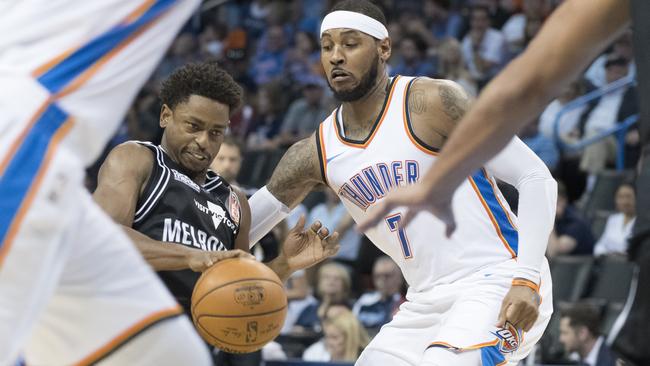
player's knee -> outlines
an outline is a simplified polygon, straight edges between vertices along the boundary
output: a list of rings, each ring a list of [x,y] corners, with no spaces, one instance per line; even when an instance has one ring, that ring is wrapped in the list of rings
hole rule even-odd
[[[480,352],[477,350],[458,352],[446,348],[438,347],[433,347],[428,349],[427,349],[420,365],[423,366],[446,366],[450,365],[467,366],[481,366]]]

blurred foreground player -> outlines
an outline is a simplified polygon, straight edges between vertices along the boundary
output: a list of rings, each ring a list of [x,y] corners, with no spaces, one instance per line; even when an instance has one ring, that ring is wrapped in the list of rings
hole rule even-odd
[[[198,0],[175,1],[165,0],[45,1],[28,0],[0,2],[0,154],[0,365],[13,364],[21,352],[28,365],[178,365],[182,364],[207,365],[211,362],[201,340],[180,308],[141,257],[126,235],[93,201],[83,186],[84,168],[93,163],[117,128],[133,98],[159,61],[177,32],[199,4]]]
[[[632,19],[633,23],[639,94],[642,154],[637,182],[637,205],[639,211],[630,246],[630,256],[641,266],[637,283],[650,279],[650,210],[642,208],[650,207],[650,136],[650,50],[648,43],[650,36],[650,2],[643,0],[573,0],[564,2],[551,16],[523,54],[512,62],[487,86],[474,106],[450,137],[436,163],[419,184],[392,192],[362,224],[364,229],[383,219],[383,215],[396,207],[404,207],[406,217],[413,217],[418,211],[428,211],[436,215],[453,228],[454,220],[450,205],[453,193],[465,178],[502,149],[522,125],[528,123],[546,107],[552,98],[559,94],[613,41],[626,31]],[[650,349],[645,342],[650,338],[650,292],[647,286],[632,286],[632,291],[626,311],[615,325],[613,335],[608,341],[613,342],[620,329],[616,348],[624,355],[640,364],[650,364]]]
[[[364,232],[373,243],[397,263],[410,287],[405,302],[392,320],[384,326],[359,357],[357,365],[448,365],[471,366],[507,363],[513,365],[526,356],[543,333],[552,312],[551,280],[544,253],[553,222],[557,187],[544,163],[518,139],[513,139],[504,152],[468,177],[454,199],[454,208],[460,217],[458,230],[450,237],[445,236],[445,224],[429,213],[416,217],[410,225],[403,225],[404,214],[396,208]],[[343,103],[319,127],[315,134],[293,145],[278,164],[268,184],[251,198],[254,238],[272,227],[273,222],[265,222],[299,203],[314,186],[325,183],[337,193],[355,221],[360,222],[391,189],[417,182],[421,172],[435,164],[439,150],[469,105],[467,94],[455,82],[405,76],[387,77],[386,63],[391,54],[391,43],[381,11],[369,1],[339,2],[321,23],[321,61],[334,95]],[[496,187],[495,178],[511,183],[519,189],[519,218],[514,215]]]
[[[95,201],[116,221],[121,224],[149,264],[154,268],[177,300],[189,315],[192,291],[201,273],[219,260],[236,256],[252,256],[247,253],[249,248],[250,209],[246,195],[208,168],[220,150],[231,115],[241,102],[241,89],[228,74],[213,63],[187,64],[175,71],[162,83],[160,125],[164,130],[160,147],[146,142],[127,142],[113,149],[100,169],[97,189],[94,194]],[[338,233],[331,234],[317,222],[303,232],[304,218],[291,230],[279,256],[267,264],[284,282],[293,271],[306,268],[336,253],[338,246]],[[218,365],[259,365],[260,360],[253,357],[220,354]]]

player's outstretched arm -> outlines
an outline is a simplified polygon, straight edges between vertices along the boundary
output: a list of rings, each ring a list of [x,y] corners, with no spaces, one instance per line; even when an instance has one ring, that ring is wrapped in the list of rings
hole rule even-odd
[[[539,297],[538,290],[541,283],[541,270],[549,237],[554,225],[557,194],[557,185],[550,172],[542,160],[516,136],[502,151],[486,164],[486,171],[491,175],[514,186],[519,192],[517,221],[518,243],[516,268],[513,272],[513,283],[511,289],[503,301],[497,326],[502,326],[507,321],[526,331],[532,327],[538,315]]]
[[[416,211],[426,209],[445,212],[451,196],[460,183],[492,157],[508,142],[519,128],[541,112],[551,99],[576,78],[595,57],[629,25],[629,0],[574,0],[564,2],[547,21],[540,32],[523,54],[508,65],[485,89],[476,103],[445,144],[437,162],[431,168],[421,182],[410,189],[392,193],[384,199],[394,206],[405,205]]]
[[[279,256],[266,265],[273,270],[283,282],[287,280],[293,272],[310,267],[335,254],[339,248],[339,234],[336,232],[332,233],[318,221],[311,224],[309,228],[304,229],[305,219],[303,215],[289,232],[285,241],[282,245]],[[236,240],[235,247],[241,250],[248,251],[249,245],[249,234],[251,219],[251,212],[249,203],[245,195],[240,190],[235,189],[241,204],[242,212],[242,217],[240,231]]]
[[[250,239],[251,247],[286,217],[292,208],[296,207],[317,184],[322,183],[317,150],[315,134],[305,139],[299,141],[290,147],[276,167],[267,185],[254,194],[250,200],[252,216]]]
[[[219,260],[237,256],[248,255],[241,251],[215,252],[205,252],[155,240],[131,228],[138,199],[151,173],[153,162],[153,156],[147,148],[132,142],[128,142],[117,146],[110,153],[100,169],[97,188],[93,195],[94,199],[98,204],[116,223],[120,224],[126,233],[134,243],[145,259],[155,270],[172,270],[191,269],[195,271],[203,271]]]

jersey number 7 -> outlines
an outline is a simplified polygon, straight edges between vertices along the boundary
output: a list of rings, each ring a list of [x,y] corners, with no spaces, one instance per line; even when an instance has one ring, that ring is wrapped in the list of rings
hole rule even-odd
[[[385,220],[391,232],[397,232],[398,239],[405,259],[412,258],[413,254],[404,228],[400,224],[402,217],[402,213],[398,213],[386,217]]]

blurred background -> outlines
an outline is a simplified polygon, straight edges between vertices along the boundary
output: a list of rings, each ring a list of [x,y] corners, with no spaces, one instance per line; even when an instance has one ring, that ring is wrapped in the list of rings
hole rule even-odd
[[[543,160],[560,183],[556,222],[547,250],[552,270],[556,311],[543,339],[525,364],[572,364],[593,354],[601,361],[583,364],[611,366],[601,354],[609,352],[603,344],[626,300],[635,267],[627,260],[627,242],[635,217],[635,189],[631,183],[639,156],[639,134],[635,124],[638,112],[631,30],[617,40],[518,136]],[[221,64],[245,90],[245,103],[232,117],[230,134],[212,168],[249,193],[264,185],[287,147],[314,132],[320,122],[336,107],[320,66],[319,28],[321,19],[336,1],[307,0],[249,1],[206,1],[177,37],[149,82],[143,87],[108,149],[127,140],[147,140],[158,144],[163,131],[158,127],[160,82],[176,68],[188,62],[212,60]],[[333,260],[304,272],[297,273],[285,284],[290,301],[288,317],[281,336],[262,352],[267,365],[298,365],[307,361],[352,363],[374,334],[390,319],[404,298],[406,286],[396,265],[354,229],[354,224],[333,191],[313,192],[292,215],[254,248],[255,255],[266,261],[277,255],[277,246],[302,214],[342,233],[342,248]],[[414,75],[455,80],[474,96],[509,62],[526,48],[561,0],[386,0],[374,1],[384,9],[393,46],[389,74]],[[517,191],[504,184],[500,188],[516,211]],[[87,186],[93,191],[101,159],[88,171]]]

